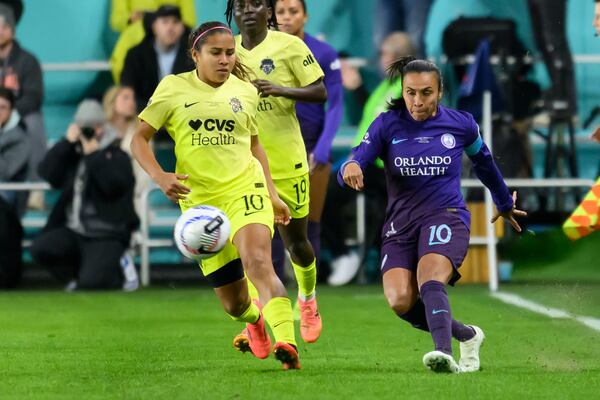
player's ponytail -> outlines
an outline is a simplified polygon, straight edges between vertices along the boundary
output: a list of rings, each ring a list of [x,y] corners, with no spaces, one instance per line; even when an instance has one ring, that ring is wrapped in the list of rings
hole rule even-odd
[[[233,33],[227,25],[221,22],[215,21],[211,21],[202,24],[190,33],[188,40],[188,46],[190,53],[194,50],[199,53],[203,45],[210,36],[218,32],[227,32],[233,36]],[[238,57],[236,55],[236,60],[232,72],[233,75],[243,80],[250,81],[251,79],[251,74],[249,69],[240,62]]]
[[[407,56],[397,60],[390,65],[387,70],[387,78],[391,83],[396,82],[399,78],[403,82],[404,76],[409,73],[414,72],[418,73],[423,72],[433,72],[437,75],[438,81],[438,88],[441,93],[443,89],[443,83],[440,71],[436,64],[427,60],[418,59],[413,56]],[[392,100],[388,105],[388,110],[401,110],[406,109],[406,104],[401,94],[398,98]]]

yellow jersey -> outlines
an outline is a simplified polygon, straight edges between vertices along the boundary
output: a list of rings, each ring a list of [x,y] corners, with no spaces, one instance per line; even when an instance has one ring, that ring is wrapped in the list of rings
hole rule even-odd
[[[268,80],[279,86],[299,88],[309,85],[324,77],[324,73],[306,44],[299,37],[276,31],[268,31],[266,38],[252,50],[248,50],[243,47],[241,35],[236,36],[236,51],[241,62],[251,70],[257,79]],[[307,156],[295,110],[295,101],[284,97],[270,97],[258,98],[257,115],[260,141],[266,152],[272,177],[276,179],[282,179],[300,176],[308,172]]]
[[[192,205],[213,203],[228,200],[244,194],[250,182],[255,180],[257,185],[264,185],[264,174],[261,165],[251,152],[251,136],[258,134],[256,115],[258,96],[257,90],[251,83],[243,81],[233,75],[219,87],[215,88],[200,80],[195,71],[174,75],[169,75],[162,79],[144,110],[140,113],[139,117],[157,130],[164,126],[175,143],[176,173],[190,175],[184,183],[192,192],[179,204],[184,208]]]

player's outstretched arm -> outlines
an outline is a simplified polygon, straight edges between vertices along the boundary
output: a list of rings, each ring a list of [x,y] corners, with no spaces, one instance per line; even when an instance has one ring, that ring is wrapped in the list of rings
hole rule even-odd
[[[150,125],[142,120],[132,139],[131,146],[131,151],[133,156],[142,167],[170,200],[176,203],[185,197],[192,191],[186,186],[179,182],[188,178],[188,176],[179,174],[165,172],[159,164],[149,144],[149,142],[157,131]]]
[[[291,219],[291,215],[288,207],[279,197],[271,177],[266,154],[258,139],[258,135],[253,135],[251,138],[251,151],[254,157],[260,162],[264,172],[271,201],[273,206],[275,222],[277,224],[287,225]]]

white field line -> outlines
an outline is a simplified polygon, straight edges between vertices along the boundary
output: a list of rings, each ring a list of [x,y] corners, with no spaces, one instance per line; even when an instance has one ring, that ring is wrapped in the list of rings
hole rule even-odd
[[[553,318],[572,319],[596,331],[600,331],[600,319],[586,316],[579,316],[560,309],[548,307],[525,299],[518,295],[504,292],[496,292],[489,295],[505,303],[513,305],[540,314]]]

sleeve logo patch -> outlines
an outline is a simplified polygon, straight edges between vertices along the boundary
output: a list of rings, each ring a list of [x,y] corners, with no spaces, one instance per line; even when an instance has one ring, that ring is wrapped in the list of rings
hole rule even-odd
[[[330,65],[330,69],[333,70],[339,70],[341,67],[341,63],[339,59],[335,59]]]

